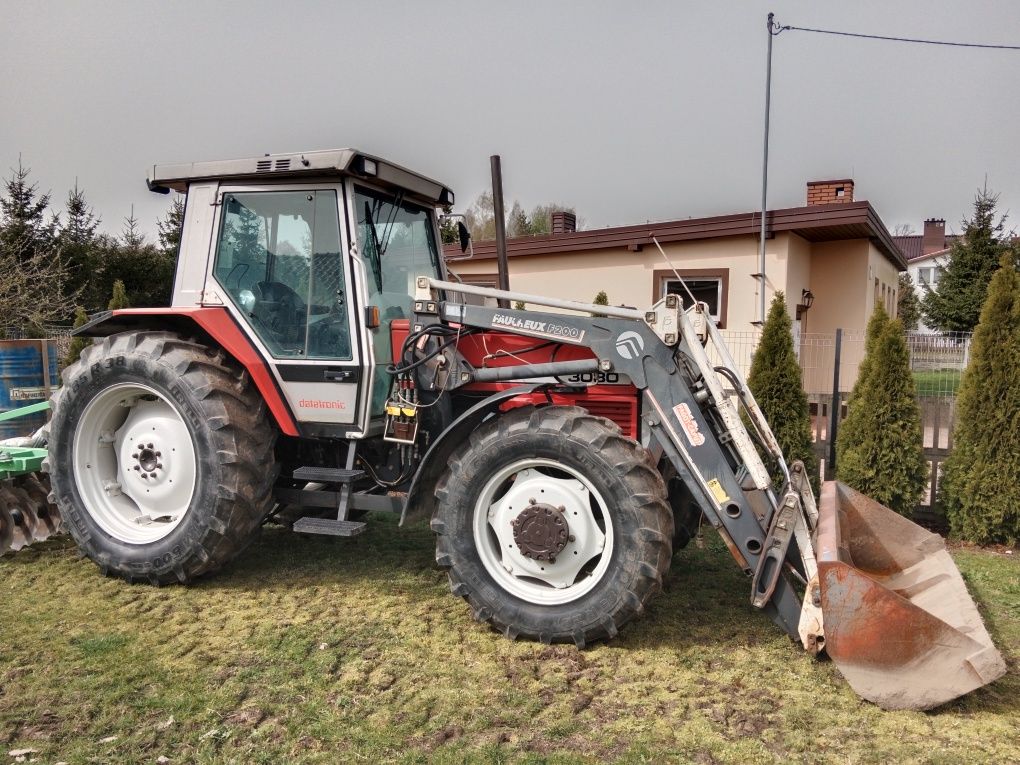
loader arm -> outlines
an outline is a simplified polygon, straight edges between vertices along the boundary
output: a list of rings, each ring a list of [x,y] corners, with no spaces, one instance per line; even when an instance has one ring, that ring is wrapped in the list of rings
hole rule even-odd
[[[584,304],[473,287],[420,277],[415,298],[415,326],[439,323],[512,333],[590,349],[593,359],[477,369],[456,353],[444,353],[444,362],[436,366],[431,385],[434,389],[449,391],[481,381],[543,378],[576,373],[582,368],[624,374],[642,394],[642,440],[658,446],[671,462],[679,478],[688,486],[709,523],[719,532],[737,563],[753,579],[752,605],[764,611],[785,632],[815,652],[824,644],[820,611],[811,597],[803,604],[796,588],[795,566],[806,573],[809,581],[817,572],[799,489],[786,485],[780,493],[781,502],[772,490],[768,471],[740,417],[710,363],[691,315],[684,311],[677,296],[669,295],[647,311]],[[498,294],[533,304],[605,314],[595,317],[505,309],[441,301],[439,290]],[[775,445],[774,458],[788,471],[767,423],[760,417],[757,426],[764,431],[766,445]],[[802,609],[810,610],[813,633],[801,637]],[[756,493],[764,499],[765,513],[757,514],[751,496]],[[693,314],[704,333],[704,315],[696,309]]]
[[[474,369],[451,342],[435,351],[423,383],[434,392],[452,391],[479,381],[536,379],[574,373],[581,368],[624,374],[641,394],[641,442],[666,456],[743,571],[752,579],[751,602],[813,655],[825,650],[858,694],[888,709],[929,709],[991,682],[1006,673],[1004,660],[996,649],[941,538],[841,484],[826,482],[817,507],[802,463],[787,466],[776,439],[714,324],[700,304],[684,312],[677,296],[668,295],[646,311],[593,305],[421,278],[417,278],[414,327],[442,324],[473,330],[497,330],[589,349],[592,359]],[[596,315],[591,316],[504,309],[442,301],[443,289]],[[782,486],[774,486],[758,449],[774,461],[783,477]],[[739,406],[757,437],[757,447],[738,411]],[[721,368],[711,363],[708,348],[721,360]],[[723,387],[720,374],[730,383],[731,391]]]

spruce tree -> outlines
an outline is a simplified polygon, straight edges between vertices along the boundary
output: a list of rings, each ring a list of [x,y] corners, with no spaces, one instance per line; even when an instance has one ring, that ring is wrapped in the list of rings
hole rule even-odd
[[[124,282],[118,278],[113,284],[112,295],[108,305],[108,310],[117,310],[131,307],[126,291]]]
[[[842,481],[902,515],[911,515],[924,489],[927,471],[923,453],[920,415],[902,323],[898,320],[886,321],[877,312],[869,326],[869,349],[851,400],[847,418],[843,423],[837,441],[837,477]],[[880,328],[876,337],[870,331]]]
[[[813,452],[809,407],[802,381],[802,373],[794,350],[791,320],[786,308],[785,298],[782,292],[776,292],[762,330],[761,338],[753,358],[748,380],[748,385],[773,431],[787,461],[802,460],[813,488],[818,491],[818,470],[817,459]]]
[[[67,288],[70,294],[77,296],[84,290],[90,281],[101,269],[101,265],[98,261],[97,230],[101,221],[86,200],[84,189],[80,189],[76,180],[73,190],[69,191],[65,204],[66,212],[66,222],[60,227],[57,239],[61,254],[67,266],[69,277]]]
[[[919,324],[921,312],[920,305],[912,278],[908,272],[901,272],[899,276],[898,284],[897,315],[906,330],[916,330]]]
[[[170,207],[165,216],[157,221],[159,245],[164,254],[176,259],[180,243],[184,220],[185,208],[185,203],[183,195],[175,195]]]
[[[29,182],[31,170],[23,165],[19,156],[18,166],[4,183],[4,193],[0,198],[0,241],[9,251],[21,251],[23,260],[29,260],[36,251],[52,242],[55,224],[52,218],[47,222],[46,217],[50,200],[50,194],[39,194],[37,184]]]
[[[963,237],[953,242],[936,289],[927,285],[922,304],[926,324],[943,331],[972,331],[977,324],[991,278],[999,266],[1000,257],[1011,247],[1005,234],[1005,217],[996,218],[997,195],[990,193],[985,187],[976,194],[972,219],[963,221]]]
[[[67,366],[77,361],[84,349],[90,345],[90,338],[79,336],[73,336],[70,343],[66,357],[64,359],[63,365]],[[83,306],[76,306],[75,315],[73,326],[74,330],[84,325],[89,321],[89,317]]]
[[[970,360],[962,380],[957,399],[953,449],[945,464],[940,494],[954,535],[979,543],[1000,542],[1015,546],[1020,538],[1020,443],[1020,280],[1011,256],[1002,257],[1000,268],[992,278],[972,343]]]

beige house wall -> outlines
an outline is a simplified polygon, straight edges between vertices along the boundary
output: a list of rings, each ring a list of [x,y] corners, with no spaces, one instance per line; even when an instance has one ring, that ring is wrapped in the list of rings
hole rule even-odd
[[[811,283],[810,288],[815,297],[813,305],[808,314],[808,330],[812,333],[830,333],[839,327],[848,330],[863,330],[870,311],[867,306],[870,299],[869,280],[869,253],[870,243],[865,240],[838,241],[813,243],[811,247],[810,269]]]
[[[514,291],[591,303],[598,291],[605,291],[611,304],[646,308],[658,299],[662,276],[671,276],[670,267],[653,244],[636,253],[621,248],[509,258],[510,287]],[[668,243],[663,248],[672,264],[683,275],[688,271],[724,271],[727,278],[725,328],[732,330],[751,330],[757,317],[759,280],[750,277],[759,270],[757,237],[736,236],[715,239]],[[796,284],[806,288],[810,265],[805,242],[795,235],[784,233],[766,241],[766,302],[779,289],[786,290],[792,315],[802,287],[796,286],[795,299],[787,282],[791,266],[796,274]],[[496,273],[496,259],[451,261],[448,267],[461,276]]]
[[[814,290],[811,286],[811,244],[796,234],[787,234],[789,241],[787,249],[788,254],[785,293],[785,301],[791,318],[796,318],[796,306],[801,303],[803,290]],[[812,309],[803,316],[801,332],[815,331],[811,324]]]
[[[898,270],[881,252],[877,247],[869,243],[868,263],[871,286],[869,293],[869,304],[865,319],[870,318],[876,303],[876,299],[883,304],[888,314],[895,317],[897,309],[898,281]]]

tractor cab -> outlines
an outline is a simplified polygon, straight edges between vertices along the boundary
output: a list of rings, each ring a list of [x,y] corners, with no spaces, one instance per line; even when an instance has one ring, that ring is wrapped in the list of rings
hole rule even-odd
[[[376,157],[348,149],[152,167],[148,182],[150,190],[166,193],[172,190],[189,195],[172,301],[173,308],[224,307],[264,359],[304,435],[357,437],[368,432],[372,418],[381,415],[392,380],[385,367],[391,361],[390,326],[393,320],[410,318],[415,276],[426,274],[441,280],[444,273],[435,207],[453,204],[453,193],[441,184]]]

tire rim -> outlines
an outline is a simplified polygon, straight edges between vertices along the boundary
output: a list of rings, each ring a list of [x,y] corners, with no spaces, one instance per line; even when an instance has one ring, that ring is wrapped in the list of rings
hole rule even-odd
[[[86,510],[103,531],[123,543],[140,545],[162,540],[179,525],[187,514],[196,485],[197,463],[192,436],[180,412],[165,396],[146,385],[132,383],[112,386],[104,390],[87,405],[77,425],[74,438],[72,465],[75,482]]]
[[[556,605],[573,601],[589,592],[601,581],[609,567],[614,541],[613,525],[608,506],[600,494],[581,473],[555,460],[533,458],[518,461],[502,469],[485,484],[475,505],[473,521],[474,543],[484,567],[497,583],[510,594],[534,604]],[[515,520],[519,526],[525,516],[524,510],[538,514],[537,508],[563,522],[569,535],[551,559],[540,560],[524,552],[515,535]]]

